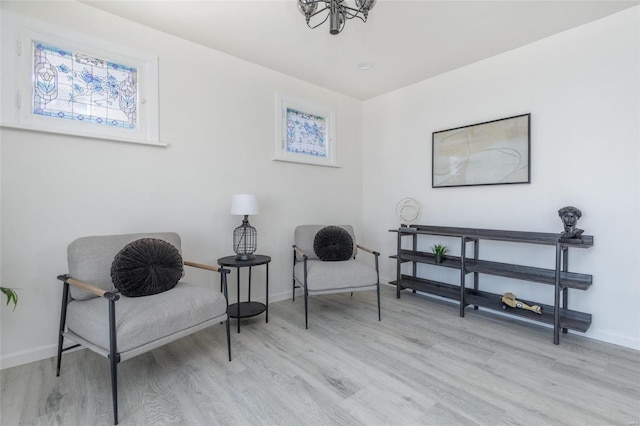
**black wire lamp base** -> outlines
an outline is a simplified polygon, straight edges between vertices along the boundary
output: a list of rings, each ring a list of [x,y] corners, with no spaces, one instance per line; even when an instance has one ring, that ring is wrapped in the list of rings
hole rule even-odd
[[[244,215],[242,225],[234,229],[233,236],[233,242],[234,252],[236,253],[235,260],[251,260],[256,258],[254,254],[257,248],[257,232],[255,228],[248,223],[248,215]]]

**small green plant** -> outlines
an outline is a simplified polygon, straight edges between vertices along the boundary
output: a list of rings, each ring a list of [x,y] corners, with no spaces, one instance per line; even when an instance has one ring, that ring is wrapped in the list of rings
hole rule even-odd
[[[4,294],[5,295],[7,299],[6,304],[9,305],[12,301],[14,304],[14,311],[16,307],[18,302],[18,296],[14,289],[4,287],[0,287],[0,292]]]
[[[438,243],[439,244],[434,244],[432,248],[433,253],[437,256],[443,256],[448,252],[448,248],[447,247],[443,245]]]

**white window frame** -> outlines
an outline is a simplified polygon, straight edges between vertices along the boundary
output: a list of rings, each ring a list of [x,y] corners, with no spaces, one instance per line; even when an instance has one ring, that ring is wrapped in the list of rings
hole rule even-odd
[[[154,55],[135,51],[127,47],[118,45],[27,18],[7,11],[2,11],[2,108],[0,112],[0,124],[4,127],[63,134],[92,138],[165,146],[159,139],[158,98],[158,58]],[[137,68],[138,98],[136,124],[136,129],[128,129],[33,114],[33,41],[38,41],[75,52],[81,52],[94,57]]]
[[[284,161],[332,167],[340,167],[337,163],[336,140],[336,113],[334,109],[300,100],[276,92],[276,103],[275,156],[272,160],[279,161]],[[327,155],[323,157],[300,153],[287,152],[287,109],[289,108],[301,112],[318,116],[324,118],[326,125],[326,141]]]

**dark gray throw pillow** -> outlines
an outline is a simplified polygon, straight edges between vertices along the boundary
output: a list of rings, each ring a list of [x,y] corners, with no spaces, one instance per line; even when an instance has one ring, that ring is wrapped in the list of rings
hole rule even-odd
[[[353,240],[350,234],[343,228],[336,226],[327,226],[318,231],[314,239],[314,243],[313,248],[318,258],[323,261],[342,261],[350,259],[353,254]]]
[[[115,287],[123,295],[129,297],[137,297],[157,294],[172,289],[176,285],[183,275],[183,262],[180,253],[176,247],[165,241],[154,238],[142,238],[127,244],[114,258],[111,269],[111,276]]]

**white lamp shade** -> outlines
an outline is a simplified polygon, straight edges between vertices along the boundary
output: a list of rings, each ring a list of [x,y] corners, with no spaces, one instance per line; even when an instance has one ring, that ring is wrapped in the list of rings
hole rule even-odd
[[[259,213],[257,199],[256,195],[250,194],[235,194],[232,198],[231,209],[230,213],[233,215],[255,215]]]

